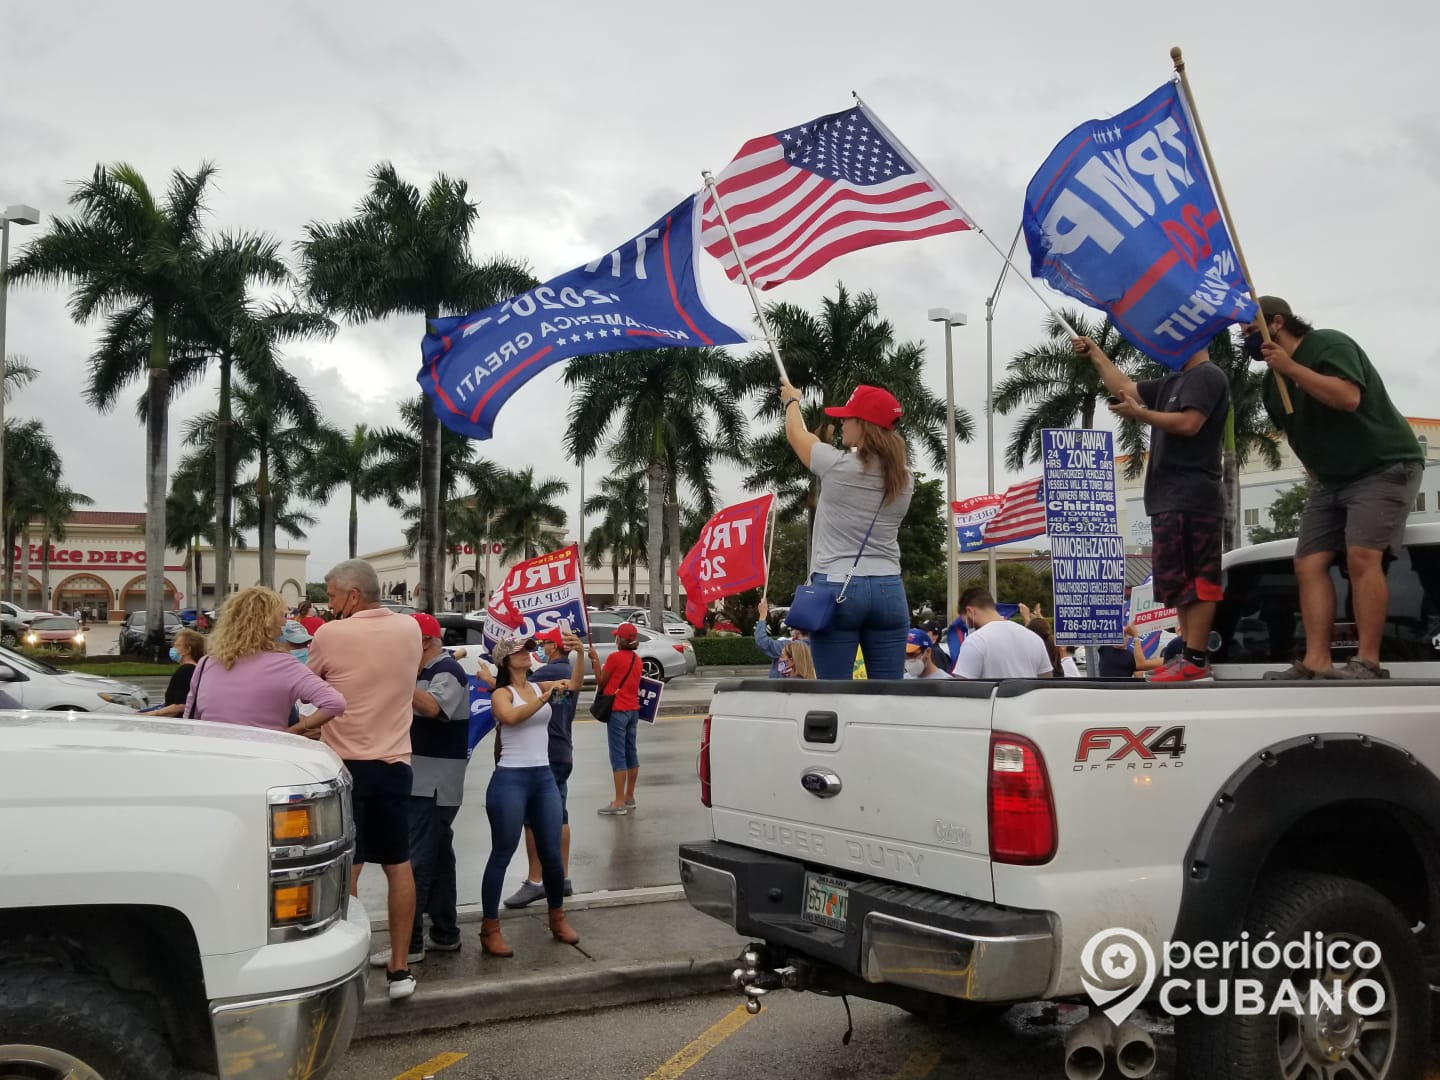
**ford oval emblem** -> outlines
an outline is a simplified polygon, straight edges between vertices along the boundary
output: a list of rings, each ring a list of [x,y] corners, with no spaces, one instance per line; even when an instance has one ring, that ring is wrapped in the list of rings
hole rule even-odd
[[[834,772],[828,769],[813,767],[805,769],[801,777],[801,784],[804,789],[814,795],[821,798],[830,798],[840,793],[842,786],[841,778]]]

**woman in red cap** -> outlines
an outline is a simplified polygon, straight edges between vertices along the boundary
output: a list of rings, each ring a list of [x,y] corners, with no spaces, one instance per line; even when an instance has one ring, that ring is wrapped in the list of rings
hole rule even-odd
[[[870,678],[902,679],[910,611],[900,575],[898,528],[910,505],[914,482],[908,467],[908,447],[893,427],[903,414],[898,399],[882,388],[860,384],[843,406],[826,408],[826,415],[841,419],[841,450],[808,431],[801,411],[802,392],[784,380],[780,388],[787,440],[799,459],[821,481],[813,529],[810,585],[845,595],[828,630],[813,633],[810,640],[817,676],[822,679],[851,679],[858,645]]]

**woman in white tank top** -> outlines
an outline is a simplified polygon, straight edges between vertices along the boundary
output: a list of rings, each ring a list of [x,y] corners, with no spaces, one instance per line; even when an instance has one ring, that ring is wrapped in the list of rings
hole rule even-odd
[[[532,825],[547,898],[551,931],[557,940],[574,945],[579,939],[563,912],[564,873],[561,852],[562,803],[548,757],[548,731],[552,697],[580,692],[585,674],[580,661],[580,640],[566,629],[562,639],[565,650],[573,654],[571,680],[533,684],[529,678],[535,640],[523,637],[501,640],[492,651],[498,670],[492,698],[493,714],[502,732],[500,755],[485,798],[493,839],[482,882],[482,949],[487,955],[508,957],[514,954],[501,935],[498,917],[505,872],[519,844],[525,823]]]

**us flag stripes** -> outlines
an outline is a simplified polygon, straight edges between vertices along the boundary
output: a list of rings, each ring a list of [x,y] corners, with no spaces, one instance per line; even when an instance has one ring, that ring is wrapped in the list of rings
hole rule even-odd
[[[1037,477],[1011,486],[1006,491],[999,511],[984,527],[984,547],[991,547],[1044,535],[1046,528],[1046,509],[1043,494],[1043,477]]]
[[[972,229],[973,224],[861,104],[848,110],[748,141],[717,179],[719,196],[753,282],[763,290],[806,277],[840,255],[866,247]],[[717,258],[732,281],[741,278],[739,261],[722,225],[713,196],[706,196],[702,211],[702,244]]]

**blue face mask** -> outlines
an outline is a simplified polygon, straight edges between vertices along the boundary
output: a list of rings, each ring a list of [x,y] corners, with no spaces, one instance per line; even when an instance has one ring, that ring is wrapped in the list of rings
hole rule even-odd
[[[178,649],[173,646],[169,650],[169,658],[172,663],[181,663],[181,658]]]
[[[292,651],[291,655],[294,659],[303,664],[308,662],[308,649],[301,649],[303,650]]]

